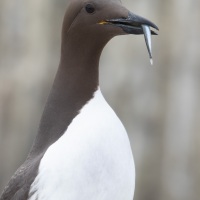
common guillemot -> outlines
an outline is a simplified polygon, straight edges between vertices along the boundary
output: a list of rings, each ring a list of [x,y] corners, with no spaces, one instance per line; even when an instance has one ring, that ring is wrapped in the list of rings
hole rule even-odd
[[[158,30],[156,25],[149,21],[132,13],[122,6],[120,0],[72,0],[65,15],[63,25],[62,35],[61,58],[57,74],[43,113],[36,139],[26,160],[16,172],[2,193],[1,200],[94,200],[133,200],[135,181],[135,173],[134,162],[128,137],[126,132],[122,124],[114,112],[106,102],[101,93],[99,86],[99,59],[102,51],[107,42],[116,35],[133,34],[144,34],[150,57],[151,59],[150,34],[157,34],[149,28],[152,27]]]

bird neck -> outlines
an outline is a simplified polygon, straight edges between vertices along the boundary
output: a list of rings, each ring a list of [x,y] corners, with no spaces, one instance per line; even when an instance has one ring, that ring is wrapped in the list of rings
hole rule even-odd
[[[79,41],[68,40],[70,41],[64,41],[61,51],[61,59],[58,71],[52,88],[43,113],[41,120],[37,137],[31,151],[30,156],[35,156],[43,154],[49,146],[59,139],[64,133],[73,119],[80,111],[83,106],[92,98],[94,93],[97,89],[99,84],[99,59],[103,48],[97,47],[95,48],[94,44],[88,44],[83,41],[81,46]]]

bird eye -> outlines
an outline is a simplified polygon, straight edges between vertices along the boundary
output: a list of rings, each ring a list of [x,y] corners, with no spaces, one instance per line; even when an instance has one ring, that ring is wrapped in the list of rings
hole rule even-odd
[[[87,13],[91,14],[94,13],[95,10],[94,5],[90,4],[88,4],[85,6],[85,11],[86,9]]]

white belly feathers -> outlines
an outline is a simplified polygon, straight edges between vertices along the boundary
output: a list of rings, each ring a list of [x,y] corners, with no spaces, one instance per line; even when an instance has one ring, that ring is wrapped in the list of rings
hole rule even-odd
[[[48,148],[40,163],[38,175],[33,183],[32,182],[30,193],[33,192],[33,195],[28,200],[114,200],[132,200],[133,198],[135,181],[135,172],[133,159],[130,144],[125,130],[121,122],[102,96],[100,89],[95,92],[94,97],[83,107],[81,111],[74,119],[64,134],[53,144]]]

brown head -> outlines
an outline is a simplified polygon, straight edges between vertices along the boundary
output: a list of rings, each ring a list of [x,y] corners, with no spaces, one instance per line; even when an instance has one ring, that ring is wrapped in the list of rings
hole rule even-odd
[[[87,48],[89,44],[92,51],[98,50],[98,48],[102,50],[106,43],[113,37],[118,35],[131,34],[145,34],[144,26],[149,27],[149,33],[156,35],[154,31],[150,30],[150,27],[154,28],[158,30],[157,26],[148,20],[134,14],[121,5],[121,0],[71,0],[69,5],[64,19],[62,35],[62,52],[65,48],[66,44],[73,43],[73,46],[78,45],[86,45]],[[145,36],[147,47],[151,55],[150,48],[148,42],[149,38]]]

